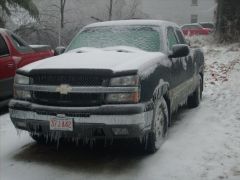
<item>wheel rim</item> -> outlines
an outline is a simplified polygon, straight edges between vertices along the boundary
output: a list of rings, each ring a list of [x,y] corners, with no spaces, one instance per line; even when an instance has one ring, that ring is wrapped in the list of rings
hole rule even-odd
[[[156,111],[155,118],[155,137],[156,139],[155,144],[156,148],[159,148],[163,142],[164,138],[164,126],[165,122],[164,117],[164,112],[162,106],[160,105],[162,104],[158,105],[158,107]]]

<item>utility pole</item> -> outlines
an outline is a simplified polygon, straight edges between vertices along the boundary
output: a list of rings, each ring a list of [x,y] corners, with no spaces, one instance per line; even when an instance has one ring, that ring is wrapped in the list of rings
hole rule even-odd
[[[66,0],[60,0],[60,10],[59,8],[60,12],[60,18],[59,29],[58,38],[58,42],[59,46],[61,46],[61,42],[62,30],[64,27],[64,14],[66,2]]]
[[[112,19],[112,15],[113,7],[113,0],[110,0],[109,13],[109,21],[113,20]]]

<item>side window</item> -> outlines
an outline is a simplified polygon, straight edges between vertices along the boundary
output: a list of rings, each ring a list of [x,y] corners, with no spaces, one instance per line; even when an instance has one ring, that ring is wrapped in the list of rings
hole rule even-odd
[[[170,51],[171,50],[172,50],[173,45],[179,44],[178,43],[178,41],[175,35],[174,29],[171,27],[170,26],[167,30],[168,47]]]
[[[9,33],[9,34],[14,45],[17,50],[24,53],[27,52],[31,52],[32,50],[27,44],[26,42],[16,35],[10,32]]]
[[[198,0],[192,0],[192,6],[198,6]]]
[[[12,34],[11,35],[12,39],[15,45],[19,47],[25,47],[26,45],[20,40],[15,36]]]
[[[176,29],[176,33],[180,44],[187,44],[184,37],[182,33],[179,29]]]
[[[8,56],[10,53],[7,45],[1,34],[0,35],[0,57],[3,56]]]

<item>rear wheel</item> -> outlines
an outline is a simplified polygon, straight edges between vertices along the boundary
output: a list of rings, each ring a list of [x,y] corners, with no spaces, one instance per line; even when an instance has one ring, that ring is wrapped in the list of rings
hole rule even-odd
[[[167,133],[168,123],[168,109],[166,101],[165,102],[164,98],[160,98],[162,99],[156,100],[154,108],[152,126],[151,131],[145,136],[143,144],[144,144],[144,148],[145,152],[149,153],[153,153],[157,151],[160,148],[164,141]]]

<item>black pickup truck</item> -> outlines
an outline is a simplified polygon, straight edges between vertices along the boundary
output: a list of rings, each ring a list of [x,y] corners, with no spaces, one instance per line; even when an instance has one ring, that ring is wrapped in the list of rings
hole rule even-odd
[[[117,139],[139,139],[146,152],[155,152],[163,142],[171,122],[171,116],[181,105],[186,104],[191,108],[198,107],[202,96],[204,69],[204,57],[202,51],[198,49],[190,49],[178,25],[170,22],[151,20],[128,20],[96,23],[84,27],[75,37],[63,54],[33,63],[18,70],[15,79],[15,94],[9,105],[11,119],[16,128],[29,131],[32,138],[39,142],[47,139],[56,140],[68,138],[76,142],[80,141],[89,142],[98,139],[112,140]]]

